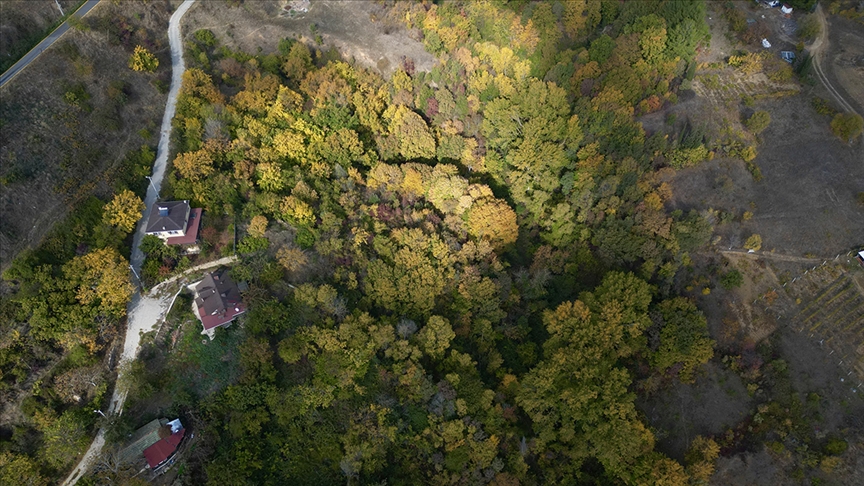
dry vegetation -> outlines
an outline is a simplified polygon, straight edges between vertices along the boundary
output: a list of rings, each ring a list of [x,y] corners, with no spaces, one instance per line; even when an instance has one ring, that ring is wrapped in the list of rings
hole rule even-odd
[[[126,183],[136,189],[149,169],[138,167],[140,174],[118,173],[126,153],[146,145],[154,145],[163,108],[170,67],[166,29],[172,6],[169,1],[151,2],[128,1],[116,4],[104,1],[85,18],[86,31],[72,29],[25,70],[3,88],[0,118],[2,150],[0,154],[0,261],[5,269],[18,252],[39,242],[59,219],[78,202],[91,195],[107,198],[121,178],[135,175],[142,179]],[[134,46],[141,44],[161,58],[160,67],[155,74],[135,73],[126,66]]]
[[[63,18],[54,0],[3,0],[0,4],[0,72],[4,71],[41,39],[47,31],[53,28]],[[59,0],[59,4],[66,15],[80,4],[82,0]]]

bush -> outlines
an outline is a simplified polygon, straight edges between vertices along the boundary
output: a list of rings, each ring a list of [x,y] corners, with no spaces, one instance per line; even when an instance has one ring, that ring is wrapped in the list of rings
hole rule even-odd
[[[770,114],[766,111],[761,110],[757,111],[744,122],[745,127],[755,135],[757,135],[766,129],[769,125],[771,121]]]
[[[842,140],[847,143],[851,142],[861,134],[864,129],[864,119],[859,115],[852,113],[840,113],[835,116],[830,125],[832,132]]]
[[[154,72],[158,66],[159,62],[155,55],[154,55],[145,48],[140,45],[136,46],[134,51],[128,62],[129,67],[135,71]]]
[[[757,234],[754,234],[748,238],[745,243],[744,248],[750,250],[756,251],[760,250],[762,245],[762,241],[761,236]]]
[[[840,455],[844,453],[848,447],[846,440],[836,438],[832,438],[826,445],[825,450],[826,453],[832,455]]]
[[[201,29],[196,31],[195,31],[194,35],[197,41],[201,43],[205,47],[211,48],[215,46],[217,42],[217,40],[214,34],[211,30],[207,29]]]
[[[720,285],[725,289],[729,290],[740,287],[743,282],[743,277],[741,273],[737,270],[733,269],[723,274],[720,279]]]

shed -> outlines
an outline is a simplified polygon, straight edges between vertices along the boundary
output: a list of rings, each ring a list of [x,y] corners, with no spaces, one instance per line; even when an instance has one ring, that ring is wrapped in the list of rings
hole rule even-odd
[[[120,450],[120,458],[121,462],[131,462],[136,460],[143,454],[144,450],[160,440],[160,430],[169,423],[167,419],[155,419],[136,431],[126,444],[124,448]]]
[[[790,14],[793,12],[793,8],[787,4],[783,4],[781,7],[781,12],[784,14]]]
[[[170,427],[170,435],[167,433],[156,442],[151,445],[143,451],[145,457],[150,468],[155,469],[163,464],[174,455],[180,443],[185,435],[185,431],[179,418],[167,423],[165,427]]]

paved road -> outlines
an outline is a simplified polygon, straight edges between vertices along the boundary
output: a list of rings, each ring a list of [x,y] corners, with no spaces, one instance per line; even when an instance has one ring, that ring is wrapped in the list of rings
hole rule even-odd
[[[152,184],[148,184],[148,190],[145,201],[147,209],[139,223],[133,239],[133,249],[130,261],[135,271],[139,275],[144,256],[138,247],[144,235],[151,208],[158,198],[157,192],[164,176],[170,145],[171,122],[175,113],[177,97],[185,68],[182,56],[183,47],[180,32],[180,20],[196,0],[185,0],[170,18],[168,32],[172,62],[172,80],[161,128],[161,133],[152,175]],[[148,295],[142,295],[136,291],[127,307],[127,328],[123,352],[121,356],[119,369],[121,374],[125,363],[134,360],[138,350],[141,333],[151,330],[166,314],[173,300],[172,295],[156,296],[153,291]],[[104,429],[100,429],[91,446],[64,482],[62,486],[72,486],[93,464],[100,454],[104,443]],[[119,385],[120,376],[117,381],[108,411],[109,414],[121,414],[126,395]]]
[[[40,55],[43,51],[49,47],[63,35],[70,27],[67,19],[36,46],[32,49],[10,68],[0,76],[0,87],[4,86],[10,80]],[[82,17],[91,11],[90,10],[98,4],[100,0],[88,0],[72,15]]]

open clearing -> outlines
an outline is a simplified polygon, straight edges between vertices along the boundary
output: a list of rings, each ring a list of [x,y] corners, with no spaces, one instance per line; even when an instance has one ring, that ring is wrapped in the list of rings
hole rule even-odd
[[[362,0],[348,1],[312,1],[307,12],[291,15],[285,10],[289,2],[283,1],[269,2],[247,2],[240,6],[245,12],[241,15],[237,15],[234,8],[227,7],[224,2],[201,2],[190,11],[186,25],[189,33],[201,29],[211,29],[220,41],[232,48],[248,52],[275,52],[281,38],[295,38],[313,46],[315,34],[320,35],[323,42],[318,48],[335,47],[346,60],[353,60],[361,66],[375,70],[386,76],[402,65],[403,59],[412,59],[416,70],[429,71],[436,62],[435,57],[426,52],[422,43],[418,41],[418,34],[407,31],[400,25],[384,19],[384,9],[375,2]]]

